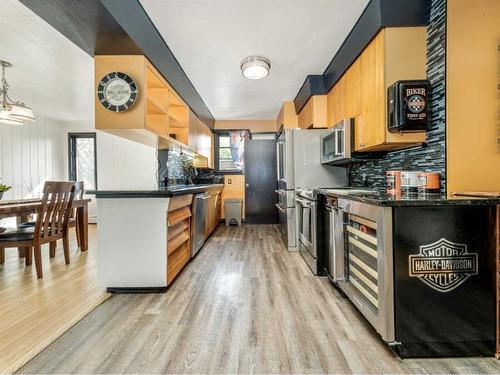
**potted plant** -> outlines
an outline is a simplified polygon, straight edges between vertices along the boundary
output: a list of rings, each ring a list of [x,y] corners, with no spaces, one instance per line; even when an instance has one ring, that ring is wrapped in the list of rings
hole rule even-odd
[[[0,198],[1,200],[4,193],[5,192],[11,189],[11,186],[6,185],[2,183],[0,183]]]

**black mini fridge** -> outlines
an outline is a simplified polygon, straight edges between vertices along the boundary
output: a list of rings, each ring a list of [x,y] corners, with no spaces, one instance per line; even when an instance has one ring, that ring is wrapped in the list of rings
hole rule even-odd
[[[495,207],[486,205],[462,206],[447,205],[432,207],[398,207],[393,210],[394,286],[395,340],[391,347],[402,357],[492,356],[495,351],[496,314],[495,307],[495,235],[494,231]]]

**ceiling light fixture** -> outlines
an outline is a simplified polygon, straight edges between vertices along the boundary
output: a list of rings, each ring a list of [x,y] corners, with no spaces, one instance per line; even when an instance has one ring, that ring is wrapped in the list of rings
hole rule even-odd
[[[21,125],[25,122],[31,122],[35,120],[32,110],[23,103],[19,101],[15,102],[10,99],[8,95],[8,91],[9,85],[6,80],[5,75],[5,69],[13,66],[8,62],[0,60],[0,64],[2,68],[2,75],[0,91],[0,123],[15,125]]]
[[[264,78],[268,75],[271,67],[271,63],[269,59],[261,56],[251,56],[244,58],[241,62],[240,66],[242,73],[245,78],[255,80]]]

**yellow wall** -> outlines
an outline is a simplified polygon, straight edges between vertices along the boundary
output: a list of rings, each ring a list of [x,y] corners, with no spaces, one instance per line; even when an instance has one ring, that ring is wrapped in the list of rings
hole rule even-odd
[[[447,188],[448,194],[458,191],[500,191],[500,120],[500,92],[497,87],[500,83],[500,52],[497,47],[500,43],[500,0],[453,0],[448,2],[447,25],[447,103],[446,107],[447,151]]]
[[[239,198],[243,199],[243,208],[242,217],[245,218],[245,209],[244,205],[245,201],[245,175],[224,175],[224,188],[222,194],[222,204],[221,208],[222,212],[222,218],[225,218],[224,200],[232,198]]]
[[[276,120],[215,120],[215,130],[228,129],[248,129],[252,132],[256,133],[271,132],[277,132]]]

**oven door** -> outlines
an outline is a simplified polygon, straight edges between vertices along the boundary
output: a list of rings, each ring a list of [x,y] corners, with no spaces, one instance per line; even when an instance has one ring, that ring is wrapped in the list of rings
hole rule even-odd
[[[317,259],[316,234],[317,219],[316,216],[316,202],[295,197],[296,205],[296,209],[298,220],[297,219],[298,227],[298,236],[301,243],[314,259]]]

